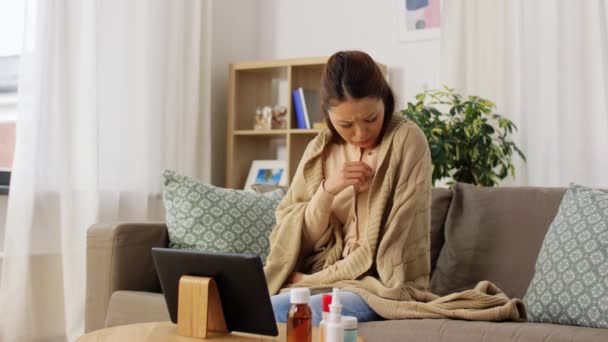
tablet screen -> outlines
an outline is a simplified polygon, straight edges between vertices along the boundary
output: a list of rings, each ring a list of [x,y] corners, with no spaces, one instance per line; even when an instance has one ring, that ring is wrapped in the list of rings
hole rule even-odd
[[[258,255],[209,252],[182,249],[164,248],[152,248],[153,258],[172,322],[177,323],[179,279],[184,275],[207,277],[213,278],[217,284],[227,327],[229,331],[234,331],[273,336],[277,336],[278,332],[261,260]]]

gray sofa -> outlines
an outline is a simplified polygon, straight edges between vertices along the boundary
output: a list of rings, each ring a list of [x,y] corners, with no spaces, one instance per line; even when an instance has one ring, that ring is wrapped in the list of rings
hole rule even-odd
[[[522,298],[534,273],[534,265],[545,234],[556,213],[565,189],[522,187],[482,188],[458,183],[453,189],[433,189],[431,240],[432,275],[430,288],[434,293],[445,294],[470,288],[480,280],[491,280],[509,296]],[[160,223],[136,223],[96,224],[89,229],[87,239],[86,332],[106,327],[141,322],[170,320],[156,275],[150,252],[151,247],[168,245],[166,224]],[[608,329],[603,329],[549,324],[502,322],[498,323],[424,319],[420,320],[390,320],[359,324],[359,334],[369,341],[608,341]]]

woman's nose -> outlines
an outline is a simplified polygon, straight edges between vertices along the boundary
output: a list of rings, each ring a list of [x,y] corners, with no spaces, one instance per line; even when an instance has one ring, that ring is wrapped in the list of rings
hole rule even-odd
[[[365,138],[367,135],[367,129],[361,126],[357,125],[355,127],[355,137],[358,138]]]

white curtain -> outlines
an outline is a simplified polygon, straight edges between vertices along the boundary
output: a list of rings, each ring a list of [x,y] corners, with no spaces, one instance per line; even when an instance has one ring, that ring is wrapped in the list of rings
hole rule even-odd
[[[32,0],[27,3],[26,29],[20,80],[16,151],[7,214],[0,298],[1,340],[5,342],[36,340],[74,340],[84,332],[85,265],[86,229],[97,221],[141,220],[163,220],[160,175],[163,168],[170,168],[205,181],[210,181],[209,53],[208,2],[194,0],[171,1],[157,0]]]
[[[608,157],[608,6],[604,0],[573,1],[569,0],[452,0],[444,2],[441,33],[441,82],[467,94],[486,97],[496,102],[499,112],[513,121],[519,128],[516,140],[529,159],[525,165],[516,158],[516,180],[508,179],[504,184],[544,186],[567,186],[571,182],[597,187],[608,187]]]

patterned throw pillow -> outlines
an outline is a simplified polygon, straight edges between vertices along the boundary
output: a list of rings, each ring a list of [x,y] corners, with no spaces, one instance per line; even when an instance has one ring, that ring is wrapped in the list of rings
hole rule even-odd
[[[604,328],[608,328],[608,193],[590,189],[582,186],[572,184],[563,198],[556,216],[549,228],[542,245],[536,264],[535,274],[523,299],[528,311],[529,321]]]
[[[264,263],[270,248],[268,237],[275,223],[275,210],[285,193],[281,188],[265,194],[259,194],[239,190],[225,189],[206,184],[188,177],[179,175],[173,171],[165,170],[163,174],[164,180],[164,191],[163,195],[166,212],[166,220],[171,248],[186,248],[209,251],[224,252],[258,254]]]

